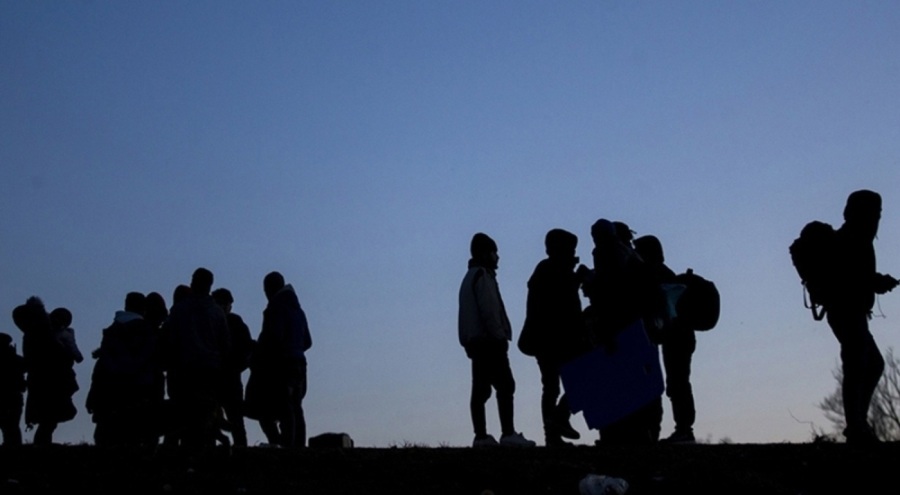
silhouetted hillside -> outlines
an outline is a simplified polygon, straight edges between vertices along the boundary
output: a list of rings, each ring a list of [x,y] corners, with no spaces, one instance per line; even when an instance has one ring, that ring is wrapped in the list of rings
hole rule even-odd
[[[14,450],[0,448],[0,494],[224,494],[487,494],[578,494],[578,481],[588,473],[605,474],[624,478],[631,486],[628,494],[792,494],[892,492],[896,487],[896,470],[900,463],[900,444],[887,444],[865,449],[841,444],[778,444],[774,445],[694,445],[642,447],[598,447],[514,449],[412,448],[291,451],[265,448],[253,448],[230,451],[222,449],[194,456],[181,451],[104,450],[91,446],[26,447]]]

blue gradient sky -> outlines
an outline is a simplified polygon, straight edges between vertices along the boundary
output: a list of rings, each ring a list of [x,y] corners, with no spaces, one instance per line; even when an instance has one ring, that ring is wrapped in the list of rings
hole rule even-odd
[[[170,292],[199,266],[211,268],[256,336],[264,306],[262,276],[279,269],[296,288],[313,330],[306,409],[310,432],[347,431],[363,446],[404,443],[467,445],[472,439],[468,413],[469,365],[456,337],[457,296],[473,232],[485,231],[498,241],[501,259],[498,279],[517,336],[523,320],[527,278],[543,255],[543,235],[554,227],[578,233],[582,260],[590,260],[589,226],[599,217],[627,221],[637,233],[660,236],[673,270],[694,269],[718,283],[724,301],[718,328],[699,336],[694,366],[698,437],[746,442],[808,441],[811,424],[829,428],[815,404],[833,389],[838,346],[826,325],[811,320],[786,249],[801,227],[812,218],[838,223],[847,193],[859,188],[874,188],[885,196],[878,250],[881,270],[900,275],[900,3],[821,1],[745,2],[595,1],[273,2],[0,2],[0,306],[7,312],[33,294],[73,311],[78,341],[84,353],[93,349],[129,290]],[[534,360],[512,351],[518,427],[528,436],[540,439],[539,374]],[[57,431],[60,442],[91,441],[93,427],[83,408],[92,362],[76,366],[82,388],[75,398],[80,415]],[[900,347],[900,294],[881,297],[882,317],[871,322],[881,348]],[[249,423],[251,442],[263,439],[255,422]],[[8,318],[0,329],[22,340]],[[498,431],[493,402],[489,404],[489,426]],[[663,434],[672,430],[668,402]]]

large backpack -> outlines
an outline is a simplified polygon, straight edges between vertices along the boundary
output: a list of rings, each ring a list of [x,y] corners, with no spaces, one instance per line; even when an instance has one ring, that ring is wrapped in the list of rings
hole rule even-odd
[[[692,269],[688,269],[685,273],[676,276],[676,283],[685,285],[685,290],[676,303],[676,310],[678,321],[685,326],[694,330],[705,331],[714,328],[718,321],[720,314],[720,298],[719,293],[714,283],[694,273]]]
[[[829,300],[832,289],[832,280],[831,273],[834,261],[837,232],[831,225],[818,221],[813,221],[806,224],[801,231],[800,236],[794,240],[789,249],[792,261],[801,279],[804,289],[804,306],[810,309],[815,320],[821,320],[825,315],[826,311],[824,305]],[[805,294],[809,296],[808,302]]]

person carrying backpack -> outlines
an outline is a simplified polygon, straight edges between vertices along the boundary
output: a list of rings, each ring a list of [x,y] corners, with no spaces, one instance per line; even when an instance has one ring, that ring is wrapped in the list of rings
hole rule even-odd
[[[828,297],[822,302],[828,323],[840,344],[843,377],[842,394],[846,424],[844,435],[849,443],[869,444],[879,441],[867,420],[869,405],[884,368],[884,361],[868,326],[875,300],[875,295],[889,292],[898,285],[898,281],[889,275],[877,273],[873,242],[876,236],[882,209],[882,199],[878,193],[867,190],[858,190],[849,195],[843,214],[845,222],[836,232],[829,286]]]

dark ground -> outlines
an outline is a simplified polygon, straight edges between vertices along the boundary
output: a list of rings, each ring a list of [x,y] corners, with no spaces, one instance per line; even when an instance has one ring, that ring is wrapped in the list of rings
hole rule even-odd
[[[691,445],[639,447],[597,447],[513,449],[411,448],[288,451],[268,448],[223,449],[192,455],[182,451],[95,448],[91,446],[71,446],[0,448],[0,494],[196,494],[246,495],[253,494],[474,494],[578,494],[578,480],[591,473],[621,477],[630,484],[629,494],[740,494],[897,493],[897,476],[900,472],[900,442],[865,448],[831,443],[816,444],[730,445]]]

